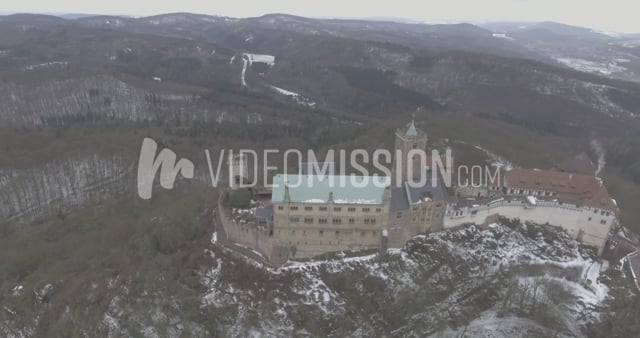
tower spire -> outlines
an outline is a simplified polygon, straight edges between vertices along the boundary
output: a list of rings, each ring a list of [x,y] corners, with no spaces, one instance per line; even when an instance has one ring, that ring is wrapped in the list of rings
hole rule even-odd
[[[415,137],[419,135],[415,126],[415,111],[412,115],[412,119],[411,123],[407,126],[406,134],[405,135],[409,137]]]

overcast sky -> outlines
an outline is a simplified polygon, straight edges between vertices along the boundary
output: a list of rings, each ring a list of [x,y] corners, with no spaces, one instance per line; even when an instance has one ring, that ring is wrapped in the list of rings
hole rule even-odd
[[[169,1],[142,1],[120,0],[95,1],[89,0],[7,0],[0,7],[1,12],[76,13],[117,14],[137,16],[176,12],[188,12],[239,17],[258,16],[269,13],[287,13],[297,15],[315,17],[395,17],[437,22],[462,21],[470,22],[487,21],[554,21],[597,29],[618,32],[640,32],[640,1],[636,0],[436,0],[395,0],[391,1],[379,0],[233,0],[222,1],[216,0],[203,1],[191,0]]]

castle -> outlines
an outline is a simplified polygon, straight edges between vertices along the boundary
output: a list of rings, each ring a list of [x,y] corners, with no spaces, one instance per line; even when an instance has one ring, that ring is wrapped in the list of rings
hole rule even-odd
[[[430,179],[417,186],[408,182],[407,171],[397,172],[399,158],[394,157],[391,177],[379,176],[359,176],[321,175],[305,172],[296,175],[279,174],[274,177],[270,201],[254,211],[255,221],[239,224],[224,216],[226,207],[222,201],[219,206],[220,221],[229,240],[257,251],[275,265],[283,264],[291,258],[308,258],[327,253],[354,250],[376,250],[401,247],[412,237],[418,234],[443,230],[471,223],[486,224],[496,221],[498,217],[517,218],[523,221],[562,226],[576,239],[597,248],[602,254],[612,226],[618,221],[619,210],[599,178],[589,175],[558,171],[515,168],[502,173],[498,183],[489,184],[469,190],[458,187],[447,188],[439,179],[433,183]],[[412,122],[395,132],[395,149],[405,155],[412,149],[428,149],[428,136]],[[430,170],[418,156],[408,159],[406,164],[414,169],[408,172],[419,174],[421,170]],[[444,166],[453,167],[453,163],[446,162]]]

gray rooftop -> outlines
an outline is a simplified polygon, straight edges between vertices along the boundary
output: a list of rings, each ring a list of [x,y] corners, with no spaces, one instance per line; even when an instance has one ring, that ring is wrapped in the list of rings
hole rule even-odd
[[[274,206],[270,205],[268,206],[255,208],[254,217],[258,219],[272,220],[273,216],[273,207]]]
[[[425,185],[418,187],[412,187],[406,183],[401,187],[395,187],[391,189],[390,212],[408,209],[410,205],[426,199],[437,201],[447,201],[448,197],[446,188],[441,180],[437,180],[435,186],[433,185],[431,180],[428,180]]]

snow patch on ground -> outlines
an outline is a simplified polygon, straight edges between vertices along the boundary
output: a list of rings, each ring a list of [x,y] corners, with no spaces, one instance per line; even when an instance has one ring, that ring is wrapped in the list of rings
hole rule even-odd
[[[298,104],[310,107],[312,107],[316,106],[316,103],[311,101],[307,98],[297,93],[280,88],[272,85],[271,88],[280,94],[289,97],[294,100]]]
[[[493,37],[498,38],[514,41],[512,40],[516,40],[514,38],[509,36],[505,33],[493,33]]]
[[[67,61],[53,61],[51,62],[43,63],[32,65],[26,66],[25,69],[26,71],[30,71],[38,69],[48,68],[58,66],[65,66],[69,64]]]
[[[623,73],[629,70],[623,67],[617,64],[619,63],[623,63],[627,61],[620,61],[615,60],[607,62],[601,62],[591,61],[583,59],[578,58],[562,57],[557,57],[556,60],[560,63],[573,69],[585,72],[594,73],[605,75],[609,76],[615,73]]]
[[[243,53],[243,56],[246,56],[249,62],[251,63],[255,62],[259,62],[264,63],[272,67],[273,66],[275,65],[275,56],[265,54],[261,54]]]
[[[242,58],[243,66],[241,73],[241,82],[243,87],[248,87],[245,76],[246,76],[246,72],[248,64],[248,61],[244,54]]]
[[[247,68],[251,66],[254,62],[264,63],[271,67],[275,66],[275,56],[264,54],[241,53],[241,57],[243,64],[241,75],[241,82],[243,87],[248,87],[246,80],[246,74]],[[233,64],[236,56],[234,55],[230,60],[230,64]]]

